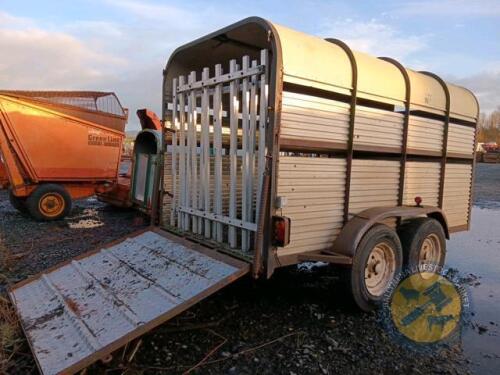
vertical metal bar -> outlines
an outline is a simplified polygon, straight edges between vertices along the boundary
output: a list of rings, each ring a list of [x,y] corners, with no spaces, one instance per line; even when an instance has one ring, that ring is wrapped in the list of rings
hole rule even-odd
[[[222,84],[218,84],[215,88],[213,113],[214,133],[215,170],[214,172],[215,186],[215,213],[218,215],[222,215]],[[215,225],[215,240],[222,243],[222,223],[218,222]],[[218,63],[215,67],[215,76],[219,78],[222,74],[222,66]]]
[[[406,172],[406,168],[408,143],[409,121],[410,111],[411,89],[411,84],[410,79],[408,73],[404,67],[397,61],[391,58],[385,57],[379,57],[383,60],[393,64],[398,68],[403,76],[405,83],[406,90],[405,101],[405,108],[403,125],[402,146],[401,150],[399,186],[398,205],[402,206],[404,202],[405,178]]]
[[[269,75],[268,67],[268,50],[261,50],[260,63],[264,67],[264,71],[259,78],[259,118],[258,129],[257,174],[257,180],[256,217],[257,229],[254,239],[254,257],[253,261],[252,274],[254,278],[258,278],[262,270],[263,263],[262,260],[264,249],[264,231],[265,215],[267,204],[264,198],[269,187],[270,181],[270,177],[267,172],[269,169],[268,164],[270,164],[266,157],[267,153],[266,144],[268,99],[268,87],[267,83]]]
[[[191,90],[189,93],[189,98],[192,104],[191,110],[193,125],[191,129],[192,135],[191,162],[191,171],[192,175],[191,180],[192,185],[190,189],[192,195],[191,199],[193,208],[197,208],[201,207],[200,198],[201,200],[200,192],[198,191],[200,188],[198,182],[202,180],[198,176],[198,133],[197,129],[198,123],[198,116],[195,90]],[[201,234],[202,220],[200,217],[193,217],[193,232],[197,234]],[[196,82],[196,72],[192,71],[190,74],[190,78],[192,82]]]
[[[180,183],[179,205],[184,208],[186,204],[186,193],[187,185],[186,187],[185,164],[186,149],[185,140],[185,130],[186,126],[185,109],[185,97],[184,93],[179,93],[179,149],[178,147],[179,155],[179,185]],[[187,214],[183,213],[179,211],[179,218],[178,216],[179,223],[179,227],[183,230],[187,230]],[[179,80],[179,85],[185,85],[185,77],[180,75]]]
[[[268,54],[267,50],[261,50],[261,59],[260,64],[265,67],[264,73],[260,75],[259,100],[259,123],[258,138],[257,175],[258,175],[257,186],[256,218],[261,217],[259,212],[261,204],[263,184],[264,170],[266,164],[265,159],[266,154],[265,139],[267,123],[268,91],[267,81],[268,67]]]
[[[238,99],[239,87],[239,81],[235,79],[230,82],[230,109],[229,113],[230,119],[230,149],[229,153],[230,159],[230,186],[229,209],[229,217],[235,220],[237,211],[236,209],[237,195],[237,160],[238,138],[238,123],[239,103]],[[228,231],[228,241],[231,248],[235,248],[237,244],[236,228],[232,226],[229,226]],[[232,76],[238,69],[236,61],[234,59],[230,61],[230,72]]]
[[[249,163],[249,139],[248,141],[249,133],[249,84],[249,80],[246,76],[242,81],[242,159],[243,163],[242,168],[242,220],[245,221],[248,216],[248,181],[247,177],[250,166]],[[242,251],[247,251],[249,247],[249,234],[246,230],[242,229],[242,243],[241,247]],[[242,70],[247,71],[249,67],[249,56],[243,56],[242,63]]]
[[[332,39],[328,38],[327,41],[337,45],[342,48],[350,60],[352,72],[352,87],[351,92],[350,113],[349,128],[348,143],[346,159],[346,168],[344,201],[344,225],[349,221],[349,207],[351,182],[353,155],[354,134],[357,98],[357,92],[358,72],[356,59],[351,49],[343,42],[337,39]]]
[[[194,183],[196,176],[192,169],[196,167],[195,163],[193,167],[193,157],[196,162],[196,130],[195,132],[196,124],[196,102],[192,103],[195,99],[193,90],[188,95],[188,109],[187,107],[188,114],[187,147],[186,164],[187,200],[186,208],[188,207],[197,208],[197,199],[196,194],[193,194],[196,188],[196,184]],[[195,234],[197,230],[197,223],[198,219],[196,216],[192,215],[190,219],[190,223],[188,225]],[[188,77],[188,83],[191,84],[195,82],[196,78],[196,73],[192,71]]]
[[[175,227],[175,217],[177,194],[177,154],[176,156],[177,149],[177,107],[178,103],[177,96],[177,78],[173,79],[172,114],[172,121],[171,125],[174,131],[172,135],[171,163],[172,193],[171,201],[170,220],[170,225]],[[164,134],[168,134],[165,131]]]
[[[204,86],[202,92],[202,105],[201,122],[202,144],[202,160],[201,167],[203,196],[204,208],[205,212],[210,213],[210,158],[209,119],[209,91],[207,86]],[[211,227],[209,219],[204,219],[204,234],[206,238],[211,238]],[[205,81],[209,79],[209,68],[204,68],[202,74],[202,80]]]
[[[448,137],[449,130],[450,110],[450,95],[449,90],[447,85],[440,77],[433,73],[423,71],[419,73],[425,74],[433,78],[439,82],[442,87],[445,94],[446,101],[443,138],[442,148],[441,169],[440,173],[439,200],[438,204],[439,208],[443,208],[444,198],[444,192],[445,178],[447,157]]]
[[[256,136],[257,108],[258,98],[256,94],[257,88],[257,76],[251,76],[250,97],[250,104],[249,108],[250,112],[249,133],[248,140],[249,166],[247,173],[247,185],[248,189],[247,194],[248,194],[247,203],[249,204],[246,221],[250,222],[254,222],[254,196],[255,174],[255,158]],[[253,60],[251,66],[256,68],[258,64],[256,60]]]
[[[159,227],[164,227],[166,224],[171,222],[171,214],[167,221],[164,215],[165,211],[164,207],[165,197],[165,172],[167,157],[166,159],[168,144],[166,141],[168,133],[166,123],[167,125],[167,117],[168,105],[166,91],[167,84],[166,69],[163,70],[162,95],[162,102],[161,123],[162,127],[161,132],[162,146],[161,144],[160,160],[158,164],[158,171],[159,171],[156,183],[157,183],[156,189],[158,196],[156,204],[158,223]],[[151,225],[155,225],[155,221],[151,220]],[[173,140],[173,132],[170,132]],[[171,172],[171,164],[170,166],[170,174]],[[173,122],[171,119],[171,125]]]

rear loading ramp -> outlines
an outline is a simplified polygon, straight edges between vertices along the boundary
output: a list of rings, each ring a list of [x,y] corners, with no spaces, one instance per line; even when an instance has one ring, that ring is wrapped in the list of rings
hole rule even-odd
[[[160,230],[152,229],[128,237],[115,243],[81,256],[18,284],[13,286],[8,293],[16,309],[40,370],[44,375],[74,373],[103,358],[127,343],[185,310],[196,303],[234,281],[249,271],[249,265]]]

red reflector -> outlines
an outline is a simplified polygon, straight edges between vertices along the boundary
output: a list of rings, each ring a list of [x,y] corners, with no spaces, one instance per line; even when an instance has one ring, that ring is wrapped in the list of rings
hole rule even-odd
[[[290,230],[291,222],[290,218],[286,217],[277,216],[273,216],[273,246],[283,247],[289,244],[290,240]]]
[[[418,207],[420,206],[422,202],[422,198],[420,196],[416,196],[414,199],[415,202]]]

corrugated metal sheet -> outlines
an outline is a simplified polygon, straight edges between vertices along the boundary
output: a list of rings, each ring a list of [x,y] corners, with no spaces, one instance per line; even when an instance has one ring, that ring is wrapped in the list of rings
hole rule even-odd
[[[70,262],[12,288],[10,294],[41,371],[45,374],[73,373],[115,350],[127,342],[184,310],[202,298],[214,292],[248,271],[248,266],[221,255],[212,257],[195,250],[175,237],[148,231]]]
[[[444,195],[443,208],[447,218],[449,227],[465,225],[468,223],[468,218],[470,198],[471,191],[470,190],[472,174],[472,164],[457,164],[447,163],[445,173]]]
[[[279,256],[326,249],[331,246],[343,223],[345,176],[346,163],[345,159],[289,156],[281,156],[279,163],[278,195],[287,198],[287,202],[282,211],[282,215],[290,217],[292,222],[291,228],[291,242],[287,247],[278,249]]]
[[[281,121],[281,138],[301,140],[313,140],[347,143],[349,126],[349,105],[336,101],[313,96],[289,92],[284,91],[283,94],[283,99]]]
[[[474,151],[475,135],[475,129],[472,127],[451,123],[449,124],[448,141],[448,153],[454,153],[467,155],[472,156]]]
[[[352,167],[351,192],[349,203],[349,214],[353,215],[371,207],[382,206],[397,206],[399,185],[400,165],[399,161],[388,160],[353,159]]]
[[[438,206],[439,200],[439,192],[440,174],[441,166],[440,162],[426,162],[408,161],[406,165],[403,204],[408,205],[414,205],[416,196],[422,197],[422,205]]]
[[[354,145],[361,145],[385,147],[400,149],[402,145],[403,125],[404,116],[399,113],[381,110],[358,105],[356,108],[354,135]]]
[[[411,115],[409,118],[408,141],[408,149],[412,151],[432,151],[442,153],[443,144],[444,122],[427,118]]]

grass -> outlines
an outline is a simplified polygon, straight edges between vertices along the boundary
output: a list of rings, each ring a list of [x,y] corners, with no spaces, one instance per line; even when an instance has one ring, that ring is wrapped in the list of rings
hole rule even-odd
[[[16,367],[15,359],[25,344],[25,340],[22,334],[18,318],[10,301],[5,296],[0,296],[0,374],[7,374]]]
[[[5,294],[0,294],[0,374],[7,374],[14,370],[19,370],[17,362],[21,353],[21,349],[26,347],[26,342],[22,332],[18,318],[11,303]],[[6,285],[10,282],[8,275],[16,263],[23,254],[17,255],[13,254],[5,245],[4,247],[2,238],[0,236],[0,283]]]

